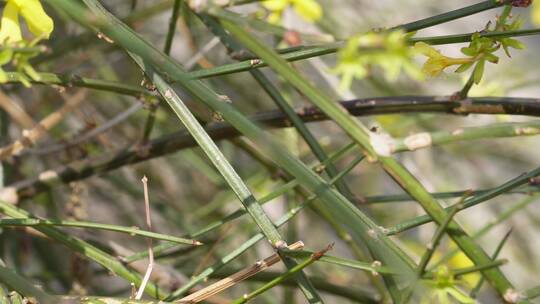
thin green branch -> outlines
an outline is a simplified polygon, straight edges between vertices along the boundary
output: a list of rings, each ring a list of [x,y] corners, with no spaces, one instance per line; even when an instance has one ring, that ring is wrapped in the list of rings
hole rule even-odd
[[[469,208],[493,198],[499,195],[507,192],[529,182],[530,179],[540,175],[540,167],[512,179],[496,188],[492,190],[467,199],[464,202],[462,210]],[[386,230],[388,235],[394,235],[430,222],[434,220],[428,215],[423,215],[410,220],[405,221]],[[450,210],[451,206],[446,208],[446,210]]]
[[[181,8],[182,5],[184,0],[174,0],[174,6],[173,6],[170,20],[167,35],[165,40],[164,51],[165,54],[170,54],[176,30],[176,27]]]
[[[166,241],[178,244],[183,244],[199,246],[204,244],[196,240],[183,238],[142,230],[137,227],[129,227],[91,222],[59,220],[41,219],[29,218],[27,219],[0,219],[0,227],[20,226],[27,227],[53,227],[57,226],[64,227],[85,228],[103,230],[118,232],[133,235],[143,236],[143,237]]]
[[[440,131],[431,133],[424,132],[408,136],[404,138],[396,139],[391,145],[392,152],[414,151],[423,148],[460,141],[477,140],[481,139],[510,137],[521,136],[530,136],[540,134],[540,120],[521,123],[507,123],[493,124],[479,127],[459,128],[452,131]]]
[[[452,208],[448,213],[446,218],[441,225],[438,226],[436,231],[431,240],[426,246],[427,247],[425,252],[422,256],[419,264],[417,270],[417,275],[420,279],[424,273],[428,264],[432,257],[442,238],[446,232],[450,223],[459,210],[463,207],[463,201],[466,197],[464,196],[459,203],[452,207]]]
[[[402,29],[407,32],[410,32],[420,30],[447,22],[475,14],[491,9],[498,7],[504,4],[504,1],[491,0],[487,0],[466,7],[447,12],[409,23],[393,27],[392,29]]]
[[[332,256],[326,255],[320,258],[320,262],[346,267],[359,270],[371,272],[371,274],[393,274],[393,271],[387,267],[379,265],[376,263],[359,262],[359,261]],[[306,250],[296,251],[288,250],[284,253],[290,257],[307,259],[316,252]]]
[[[7,79],[7,83],[21,83],[21,79],[24,77],[32,83],[48,85],[56,85],[64,87],[79,87],[92,89],[132,96],[140,98],[143,97],[150,97],[155,98],[155,95],[149,92],[141,86],[132,85],[108,80],[103,80],[91,78],[81,77],[77,75],[64,75],[49,73],[38,73],[39,76],[39,80],[29,79],[23,73],[17,72],[6,72]]]
[[[274,247],[279,249],[284,241],[275,227],[251,192],[204,129],[175,92],[163,79],[141,61],[139,61],[135,58],[141,68],[151,78],[157,89],[192,135],[224,178],[240,200],[254,221],[259,227],[268,240]],[[310,303],[322,303],[322,300],[316,291],[305,275],[297,277],[299,285]],[[284,263],[290,268],[294,267],[297,264],[291,259],[284,259]],[[102,9],[97,5],[95,12]],[[175,298],[169,297],[170,301]]]
[[[329,245],[328,247],[318,252],[312,254],[309,259],[307,259],[287,271],[287,272],[265,284],[256,290],[250,293],[244,295],[240,298],[231,302],[231,303],[236,304],[245,303],[253,299],[259,295],[274,287],[278,285],[288,278],[292,277],[301,271],[308,266],[317,261],[326,254],[327,251],[331,250],[332,246],[333,245]]]
[[[468,267],[457,269],[452,270],[451,273],[452,273],[454,277],[458,278],[465,275],[477,272],[485,272],[486,270],[493,269],[508,263],[508,259],[497,259],[499,260],[494,260],[482,265],[476,265]],[[432,279],[435,277],[435,273],[431,272],[427,272],[429,273],[424,274],[423,279]]]
[[[8,286],[15,291],[28,298],[32,297],[39,301],[39,303],[48,304],[54,304],[59,303],[59,298],[55,296],[51,295],[36,287],[25,278],[20,275],[13,270],[6,267],[0,264],[0,282],[4,285]]]
[[[381,303],[373,291],[361,285],[357,285],[352,288],[348,286],[337,285],[331,282],[329,282],[327,278],[314,277],[310,276],[310,280],[313,281],[317,289],[324,292],[360,303],[371,304]],[[248,281],[265,283],[270,281],[282,274],[274,271],[265,271],[257,274],[250,278]],[[226,277],[240,269],[228,268],[211,275],[211,278],[218,278],[220,279]],[[286,286],[295,286],[295,281],[289,278],[281,282],[281,285]]]
[[[51,238],[63,244],[72,250],[101,265],[113,273],[123,278],[129,282],[135,283],[138,286],[141,282],[141,278],[140,274],[134,272],[125,267],[125,266],[113,257],[101,250],[80,239],[65,233],[53,227],[38,226],[34,228]],[[4,201],[0,201],[0,211],[10,217],[20,219],[29,219],[34,217],[26,211]],[[145,291],[151,296],[159,299],[165,295],[165,292],[161,290],[155,285],[151,283],[147,283]]]
[[[492,253],[492,258],[493,260],[497,259],[499,254],[504,246],[510,235],[512,231],[512,229],[510,229],[503,237],[497,246],[493,254]],[[484,282],[485,281],[483,277],[481,277],[473,289],[471,290],[470,295],[472,298],[476,298],[477,293],[478,293],[482,286]]]
[[[472,235],[476,239],[480,238],[485,235],[498,225],[508,219],[517,212],[527,207],[528,205],[537,201],[540,196],[539,194],[534,194],[533,196],[527,197],[520,202],[498,214],[496,218],[481,228]],[[460,251],[457,249],[453,249],[440,258],[434,265],[433,267],[436,267],[452,258],[455,254]]]
[[[369,204],[392,203],[413,202],[414,198],[407,194],[393,194],[389,195],[378,195],[362,197],[358,199],[361,204]],[[431,195],[435,198],[441,199],[454,198],[463,196],[467,192],[471,192],[472,196],[480,195],[494,190],[496,188],[485,188],[487,189],[471,190],[454,191],[446,192],[431,192]],[[501,194],[518,194],[527,195],[534,194],[540,191],[540,187],[530,186],[522,186],[514,189]]]
[[[187,74],[191,78],[196,79],[207,78],[248,71],[252,69],[262,68],[268,66],[265,61],[258,58],[253,58],[237,63],[232,63],[210,68],[192,71]],[[310,46],[304,46],[296,47],[290,52],[287,50],[278,50],[279,53],[283,53],[282,58],[287,61],[292,62],[301,60],[335,53],[343,46],[343,42],[334,42],[329,44]],[[407,41],[412,45],[417,42],[424,42],[433,45],[440,45],[471,42],[472,36],[477,32],[471,33],[431,37],[422,37],[412,38]],[[517,30],[512,31],[496,32],[480,33],[480,37],[500,38],[509,37],[516,37],[534,35],[540,34],[540,28],[535,29]],[[178,81],[173,78],[172,80]]]

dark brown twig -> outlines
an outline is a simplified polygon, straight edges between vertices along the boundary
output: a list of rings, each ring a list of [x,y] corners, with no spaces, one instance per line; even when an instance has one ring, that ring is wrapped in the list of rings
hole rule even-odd
[[[450,96],[404,96],[400,97],[389,97],[369,98],[340,102],[354,116],[365,116],[381,114],[414,113],[442,113],[459,115],[478,114],[496,114],[540,116],[540,99],[534,98],[490,97],[473,98],[457,101]],[[16,191],[19,198],[32,196],[37,193],[46,189],[53,183],[58,182],[67,183],[116,169],[131,164],[162,156],[183,149],[196,146],[195,142],[188,132],[181,131],[152,140],[144,147],[145,153],[140,153],[140,147],[130,147],[116,153],[108,153],[100,157],[76,162],[66,166],[47,171],[33,178],[17,182],[7,187],[11,194]],[[269,128],[282,128],[292,126],[284,113],[278,110],[256,113],[250,117],[254,121]],[[207,125],[206,130],[213,140],[220,140],[235,137],[239,135],[238,131],[228,124],[223,122],[215,122]],[[314,107],[296,109],[296,112],[304,122],[322,121],[328,119],[321,111]]]

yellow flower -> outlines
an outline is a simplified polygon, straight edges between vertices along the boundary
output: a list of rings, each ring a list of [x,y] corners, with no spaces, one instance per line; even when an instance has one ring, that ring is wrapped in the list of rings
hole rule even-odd
[[[540,25],[540,1],[533,1],[532,6],[532,13],[531,11],[532,17],[533,24]]]
[[[292,6],[297,14],[306,20],[311,22],[316,21],[320,19],[322,15],[322,9],[320,5],[314,0],[268,0],[261,3],[266,8],[271,11],[271,12],[267,20],[271,23],[278,23],[281,21],[281,17],[284,11],[287,7]]]
[[[426,282],[431,288],[431,290],[424,294],[420,302],[423,304],[432,303],[449,304],[453,303],[470,304],[476,303],[477,302],[458,288],[458,281],[455,280],[453,275],[446,266],[439,266],[436,271],[434,280]]]
[[[448,57],[443,55],[438,51],[429,45],[423,42],[416,42],[415,47],[416,51],[428,57],[428,59],[425,63],[422,69],[423,72],[430,77],[434,77],[438,75],[446,68],[453,65],[460,65],[468,63],[474,62],[474,58],[470,57],[466,58],[456,58]]]
[[[346,45],[338,52],[338,64],[331,72],[341,75],[340,91],[343,91],[349,88],[354,78],[361,79],[366,77],[371,74],[372,68],[376,67],[383,72],[388,81],[396,81],[400,75],[402,71],[414,79],[421,80],[424,76],[420,70],[412,61],[415,51],[406,44],[406,34],[401,31],[392,31],[394,32],[377,33],[371,32],[354,36],[348,40]]]
[[[54,28],[53,21],[44,10],[39,0],[7,0],[7,3],[4,9],[0,25],[0,44],[9,43],[14,43],[23,41],[19,21],[19,14],[23,17],[27,24],[29,31],[37,37],[37,39],[48,39]]]

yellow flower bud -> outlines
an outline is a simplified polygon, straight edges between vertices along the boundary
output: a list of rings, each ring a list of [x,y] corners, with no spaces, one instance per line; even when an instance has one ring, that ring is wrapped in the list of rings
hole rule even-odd
[[[473,62],[474,58],[471,57],[467,58],[456,58],[448,57],[443,55],[438,51],[429,45],[423,42],[417,42],[415,45],[415,50],[419,53],[428,57],[428,59],[423,66],[422,70],[427,76],[434,77],[438,75],[446,68],[453,65],[460,65],[466,63]]]
[[[48,39],[54,28],[54,24],[53,21],[44,10],[39,0],[8,0],[4,10],[0,24],[0,44],[9,43],[15,43],[22,40],[21,27],[20,29],[19,17],[22,16],[27,23],[29,31],[39,39]]]
[[[306,20],[311,22],[316,21],[320,19],[322,15],[322,9],[316,0],[267,0],[262,2],[262,5],[270,11],[270,14],[267,20],[271,23],[277,23],[281,22],[281,17],[284,11],[287,7],[292,6],[297,14]]]

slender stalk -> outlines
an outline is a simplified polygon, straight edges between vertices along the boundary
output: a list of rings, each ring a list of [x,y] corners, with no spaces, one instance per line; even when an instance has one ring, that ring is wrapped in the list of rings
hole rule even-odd
[[[28,298],[32,297],[39,301],[39,303],[47,304],[51,304],[58,303],[59,299],[58,297],[49,294],[36,287],[25,278],[20,275],[16,272],[4,266],[0,265],[0,281],[4,285],[8,286],[15,291]]]
[[[419,264],[417,270],[417,276],[421,277],[424,273],[428,264],[432,257],[442,238],[446,232],[450,223],[459,210],[463,207],[463,201],[465,198],[464,196],[459,203],[452,207],[452,209],[448,213],[446,218],[442,224],[438,226],[436,231],[432,238],[432,240],[427,244],[427,248],[425,252],[422,256]]]
[[[261,287],[254,291],[248,294],[243,295],[242,297],[230,303],[234,304],[245,303],[250,300],[270,289],[278,285],[286,279],[292,276],[301,271],[306,267],[310,265],[318,260],[325,255],[327,251],[331,250],[332,244],[326,248],[322,250],[311,255],[311,257],[300,263],[294,267],[288,270],[287,272],[271,281],[265,284]]]
[[[377,263],[373,263],[361,262],[354,260],[338,257],[326,255],[320,258],[320,262],[325,263],[346,267],[359,270],[371,272],[373,274],[390,274],[395,273],[387,267],[378,265]],[[308,258],[316,252],[307,250],[297,251],[291,251],[287,250],[284,254],[295,258]]]
[[[535,202],[540,196],[537,194],[533,195],[524,199],[520,202],[500,213],[495,220],[491,221],[473,234],[473,237],[477,239],[483,236],[493,229],[494,227],[508,219],[517,212],[525,208],[530,204]],[[435,267],[447,261],[451,258],[457,253],[458,253],[458,249],[455,249],[448,252],[443,256],[435,263],[433,267]]]
[[[174,5],[172,9],[172,12],[169,24],[167,35],[165,40],[164,51],[165,54],[170,54],[176,30],[177,21],[180,14],[180,10],[182,5],[183,0],[174,0]]]
[[[174,4],[167,34],[163,52],[169,56],[174,38],[182,0],[175,0]],[[149,112],[146,120],[142,138],[141,141],[141,145],[145,145],[147,143],[155,124],[156,112],[160,104],[152,104],[149,109]]]
[[[476,265],[468,267],[452,270],[452,274],[457,278],[469,274],[476,272],[480,272],[484,271],[488,269],[498,268],[498,267],[508,263],[508,259],[498,259],[500,260],[495,260],[491,261],[488,263],[480,265]],[[433,272],[429,272],[425,274],[424,273],[423,279],[432,279],[436,276]]]
[[[465,200],[463,206],[462,210],[469,208],[486,201],[499,195],[507,192],[529,182],[530,179],[540,175],[540,167],[512,179],[488,192],[475,196]],[[410,229],[433,221],[430,215],[423,215],[396,225],[386,230],[388,235],[394,235]],[[445,209],[450,210],[451,206]]]
[[[447,12],[427,18],[413,22],[401,25],[391,28],[392,29],[402,29],[408,32],[416,31],[454,20],[479,13],[480,12],[495,8],[500,6],[504,4],[504,1],[487,0],[466,7]]]
[[[156,96],[142,87],[108,80],[103,80],[83,77],[73,74],[67,74],[65,75],[49,73],[38,73],[39,77],[39,80],[29,79],[30,83],[49,85],[57,85],[65,87],[79,87],[105,91],[109,92],[137,97],[148,97],[153,98]],[[6,72],[7,79],[7,83],[20,83],[22,78],[25,77],[23,73],[17,72]]]
[[[101,265],[113,273],[125,279],[126,281],[135,283],[138,286],[141,282],[141,278],[139,274],[132,271],[127,268],[115,258],[94,246],[76,237],[67,234],[53,227],[47,227],[39,226],[34,228],[51,238],[63,244],[75,252],[76,252]],[[26,211],[4,201],[0,201],[0,211],[10,217],[21,219],[29,219],[34,217]],[[152,283],[148,283],[145,290],[150,296],[157,298],[161,298],[166,294]]]
[[[179,244],[196,245],[194,246],[203,245],[200,241],[183,238],[142,230],[136,227],[127,227],[100,223],[77,221],[57,220],[43,219],[29,218],[27,219],[0,219],[0,227],[11,227],[15,226],[30,227],[66,227],[83,228],[112,231],[133,235],[142,236],[153,239],[162,240]]]
[[[394,194],[392,195],[377,195],[364,197],[360,197],[359,200],[361,204],[371,204],[390,203],[394,203],[411,202],[415,200],[409,194]],[[445,192],[431,192],[431,195],[436,198],[441,199],[454,198],[463,196],[465,193],[470,191],[470,189],[466,190]],[[527,195],[534,194],[540,190],[536,187],[521,186],[514,190],[507,191],[507,192],[501,194],[518,194]],[[496,188],[488,188],[484,189],[475,190],[471,191],[471,195],[474,196],[484,194],[491,191]]]
[[[394,141],[391,148],[392,152],[413,151],[434,145],[440,145],[453,142],[460,141],[494,138],[536,135],[540,134],[540,120],[522,123],[510,123],[494,124],[480,127],[460,128],[450,132],[446,131],[440,131],[431,133],[425,132],[412,135]]]
[[[247,71],[268,66],[267,62],[258,58],[253,58],[237,63],[232,63],[210,68],[192,71],[188,73],[188,76],[194,79],[206,78],[225,75]],[[335,53],[343,46],[343,42],[335,42],[327,44],[311,46],[295,47],[294,51],[288,52],[285,49],[278,52],[283,53],[282,58],[287,61],[292,62],[301,60]],[[429,37],[420,37],[408,39],[408,43],[412,45],[417,42],[421,41],[433,45],[440,45],[470,42],[474,33]],[[499,32],[480,33],[481,37],[499,38],[510,37],[516,37],[534,35],[540,34],[540,27],[534,29],[518,30]],[[179,80],[172,78],[176,81],[180,81]]]
[[[492,253],[492,258],[493,260],[497,259],[498,256],[507,240],[508,240],[510,235],[512,231],[512,229],[510,229],[503,237],[502,239],[497,246],[493,254]],[[481,288],[484,282],[484,278],[482,277],[481,277],[478,282],[472,290],[471,289],[470,295],[472,298],[476,298],[477,294]]]

